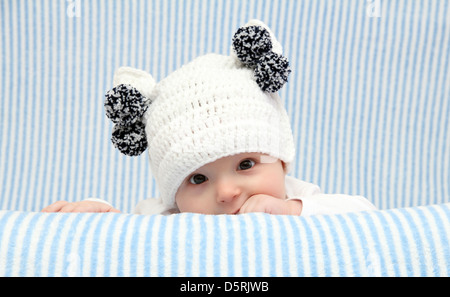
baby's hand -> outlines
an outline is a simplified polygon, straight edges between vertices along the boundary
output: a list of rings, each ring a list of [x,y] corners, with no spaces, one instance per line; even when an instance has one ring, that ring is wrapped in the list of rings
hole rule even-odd
[[[91,212],[102,213],[111,212],[120,213],[120,211],[105,203],[92,201],[69,202],[65,201],[58,201],[42,209],[41,212],[57,212],[68,213],[73,212],[71,213],[77,212],[75,213],[84,212]]]
[[[239,214],[245,213],[258,212],[262,212],[271,214],[282,215],[300,215],[302,209],[302,205],[301,201],[295,200],[287,200],[276,198],[270,195],[258,194],[250,197],[243,205],[240,209]]]

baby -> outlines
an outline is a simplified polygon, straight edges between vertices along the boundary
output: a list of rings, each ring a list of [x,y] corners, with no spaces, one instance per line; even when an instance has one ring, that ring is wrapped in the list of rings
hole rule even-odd
[[[266,25],[254,19],[237,31],[232,40],[232,51],[230,56],[211,54],[199,57],[174,72],[157,84],[147,72],[127,67],[120,68],[114,76],[114,88],[106,94],[105,107],[107,115],[115,124],[113,131],[112,142],[122,153],[131,156],[139,155],[148,149],[152,171],[162,196],[139,202],[134,211],[138,214],[170,214],[182,212],[209,214],[240,214],[254,212],[263,212],[272,214],[299,215],[328,214],[371,210],[376,208],[362,196],[330,195],[321,193],[318,186],[287,176],[295,154],[293,137],[287,113],[277,92],[285,83],[290,72],[288,60],[282,55],[282,48]],[[43,209],[44,212],[120,212],[102,199],[91,198],[80,202],[59,201]]]

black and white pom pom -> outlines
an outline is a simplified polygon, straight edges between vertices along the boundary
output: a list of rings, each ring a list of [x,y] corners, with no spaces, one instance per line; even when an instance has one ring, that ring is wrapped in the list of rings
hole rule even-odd
[[[233,38],[232,43],[234,49],[240,61],[247,66],[253,66],[258,63],[261,57],[269,53],[272,49],[272,43],[270,34],[265,28],[258,26],[249,26],[247,27],[243,27],[238,29]]]
[[[272,92],[270,93],[276,92],[283,87],[284,84],[288,81],[288,77],[291,71],[289,67],[289,62],[285,57],[275,53],[271,52],[261,58],[254,71],[256,78],[257,83],[263,91]]]
[[[106,98],[104,104],[107,116],[111,119],[113,123],[123,126],[130,126],[143,116],[148,107],[147,100],[140,92],[130,85],[121,84],[110,90],[105,96]]]
[[[143,153],[147,149],[148,145],[145,132],[145,125],[141,122],[137,122],[130,126],[121,126],[117,124],[114,126],[111,140],[115,147],[122,153],[128,156],[137,156]]]
[[[115,125],[113,129],[111,141],[116,148],[122,153],[128,156],[137,156],[143,153],[146,149],[148,145],[145,132],[145,126],[141,119],[148,107],[149,100],[131,85],[121,84],[107,92],[104,104],[107,117],[110,118]]]

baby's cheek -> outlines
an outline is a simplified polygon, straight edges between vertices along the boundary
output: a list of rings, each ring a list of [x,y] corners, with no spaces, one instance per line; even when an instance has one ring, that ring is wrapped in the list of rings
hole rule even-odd
[[[176,202],[177,206],[180,212],[186,212],[206,214],[213,214],[215,210],[210,200],[211,199],[207,199],[207,195],[201,195],[194,193],[185,193],[181,196],[176,196]]]
[[[273,177],[261,182],[260,186],[262,191],[261,190],[261,194],[265,194],[276,198],[284,199],[286,196],[284,178],[273,178]]]

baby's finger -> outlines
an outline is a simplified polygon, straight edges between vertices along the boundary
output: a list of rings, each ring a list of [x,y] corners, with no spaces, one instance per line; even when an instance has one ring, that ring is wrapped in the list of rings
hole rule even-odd
[[[67,213],[74,212],[75,207],[76,209],[76,204],[72,203],[68,203],[68,204],[61,208],[59,212],[63,213]]]
[[[255,212],[254,209],[254,207],[252,203],[247,200],[241,207],[239,210],[238,214],[242,214]]]
[[[69,203],[70,202],[64,201],[58,201],[42,209],[41,212],[59,212],[61,209],[63,207]]]

